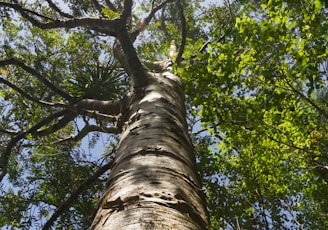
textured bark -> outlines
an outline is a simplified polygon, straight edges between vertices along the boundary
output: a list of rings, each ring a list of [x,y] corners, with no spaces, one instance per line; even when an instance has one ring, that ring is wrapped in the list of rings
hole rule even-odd
[[[91,229],[120,229],[129,230],[150,229],[154,230],[177,229],[181,230],[188,229],[203,230],[208,228],[209,223],[199,179],[196,168],[192,144],[187,131],[184,97],[181,81],[178,77],[168,72],[160,73],[146,73],[147,84],[134,88],[128,109],[118,149],[109,176],[108,186],[100,204]]]

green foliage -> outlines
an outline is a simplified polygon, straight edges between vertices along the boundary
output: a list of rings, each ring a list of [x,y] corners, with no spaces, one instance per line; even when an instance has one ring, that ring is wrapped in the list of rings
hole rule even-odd
[[[30,229],[40,227],[67,198],[106,161],[103,157],[85,154],[85,150],[81,150],[81,142],[71,142],[57,143],[59,139],[67,138],[76,134],[84,123],[95,122],[81,117],[67,124],[63,129],[51,132],[48,136],[37,137],[32,133],[27,134],[24,139],[18,142],[11,151],[8,167],[8,173],[4,180],[5,185],[0,187],[0,227],[9,226],[13,228]],[[127,87],[126,76],[112,56],[112,44],[100,36],[95,36],[87,30],[79,30],[69,31],[62,29],[42,30],[21,19],[17,15],[6,10],[7,14],[0,24],[0,35],[1,39],[0,54],[0,61],[14,58],[35,69],[52,84],[72,96],[72,100],[76,101],[85,98],[108,100],[122,97]],[[26,130],[54,113],[59,112],[63,108],[45,107],[24,97],[16,90],[1,81],[0,98],[0,122],[1,130]],[[55,103],[70,103],[67,99],[45,86],[41,80],[21,68],[10,65],[1,68],[0,77],[13,84],[40,101]],[[104,183],[96,182],[83,192],[77,200],[56,222],[57,228],[86,229],[90,224],[90,218],[97,201],[96,194],[103,190]],[[1,132],[0,137],[0,152],[2,156],[13,135]],[[53,121],[41,127],[38,131],[49,129],[63,118],[61,116]]]
[[[186,82],[186,92],[192,96],[194,105],[200,108],[198,114],[215,138],[216,146],[212,145],[211,155],[200,154],[200,162],[208,162],[203,173],[208,199],[208,206],[211,213],[213,230],[222,227],[252,229],[327,229],[327,200],[323,195],[327,189],[327,127],[327,107],[325,102],[321,103],[319,98],[324,99],[320,94],[326,95],[327,36],[328,26],[326,20],[327,10],[320,1],[305,1],[300,4],[293,1],[264,1],[259,4],[244,4],[242,10],[231,11],[232,19],[235,23],[233,29],[228,28],[224,31],[220,21],[215,20],[223,11],[213,9],[213,25],[210,29],[213,37],[205,52],[197,53],[202,42],[193,44],[185,66],[177,70]],[[215,172],[209,176],[205,172]],[[229,10],[236,9],[234,4]],[[225,39],[220,39],[219,35],[223,35]]]
[[[120,16],[120,15],[119,13],[114,11],[110,9],[108,8],[110,7],[104,7],[102,10],[102,12],[107,18],[112,19]]]
[[[328,151],[327,56],[328,30],[326,1],[317,0],[287,1],[225,1],[222,6],[212,5],[204,7],[204,1],[180,1],[183,8],[188,29],[183,63],[174,70],[185,80],[189,123],[195,123],[199,117],[207,135],[193,135],[199,170],[201,174],[213,229],[327,229],[328,205],[326,195],[328,179]],[[42,30],[33,26],[8,9],[0,13],[1,60],[13,58],[20,60],[37,71],[54,85],[71,95],[73,101],[88,98],[107,100],[122,97],[127,89],[126,76],[122,68],[113,58],[112,49],[113,42],[88,28]],[[12,149],[8,168],[7,185],[0,186],[0,226],[27,229],[46,220],[52,213],[71,193],[101,165],[79,148],[81,143],[56,143],[59,137],[68,137],[79,131],[80,122],[94,122],[83,117],[69,123],[62,129],[45,136],[37,137],[30,133]],[[173,39],[181,45],[181,15],[176,4],[168,4],[156,14],[145,32],[140,35],[135,43],[140,57],[152,61],[164,58]],[[0,127],[5,130],[30,128],[42,119],[60,110],[52,107],[44,107],[23,97],[19,92],[8,85],[1,83],[0,96]],[[55,222],[58,228],[85,229],[89,224],[92,208],[98,199],[94,196],[105,186],[99,181],[81,194],[78,200]],[[69,100],[48,89],[39,79],[20,68],[8,66],[0,69],[0,76],[42,101],[70,104]],[[70,9],[69,14],[80,17],[98,17],[117,18],[119,14],[108,7],[97,8],[93,1],[63,0]],[[133,32],[159,1],[155,0],[134,5],[137,14],[132,15],[129,27]],[[53,16],[57,14],[41,1],[24,4],[45,15]],[[11,135],[2,132],[0,136],[0,152],[4,152]],[[89,147],[95,145],[99,137],[96,133],[90,140]],[[112,1],[119,13],[122,9],[122,1]],[[45,129],[53,125],[54,121],[40,128]]]

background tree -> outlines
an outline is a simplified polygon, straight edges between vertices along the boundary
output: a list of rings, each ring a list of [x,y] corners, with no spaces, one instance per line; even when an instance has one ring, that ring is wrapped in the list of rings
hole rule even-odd
[[[186,82],[188,94],[191,96],[205,127],[211,134],[212,138],[205,141],[213,146],[210,154],[200,154],[200,166],[204,179],[213,229],[222,227],[229,229],[327,229],[327,201],[325,193],[327,189],[327,153],[325,149],[327,145],[327,107],[325,102],[327,87],[327,9],[324,1],[237,1],[232,3],[227,1],[226,6],[209,8],[209,14],[204,17],[210,22],[208,41],[205,48],[203,40],[192,45],[187,64],[179,73]]]

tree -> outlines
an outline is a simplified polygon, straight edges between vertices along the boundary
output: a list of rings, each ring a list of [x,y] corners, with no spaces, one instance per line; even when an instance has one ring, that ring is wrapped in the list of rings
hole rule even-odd
[[[165,0],[139,3],[131,6],[131,1],[62,1],[62,9],[51,0],[21,3],[14,1],[1,1],[1,35],[3,39],[1,50],[1,128],[2,170],[7,171],[5,179],[11,185],[1,187],[0,223],[8,226],[26,228],[46,220],[45,229],[53,223],[59,228],[85,229],[91,225],[92,206],[96,205],[94,227],[108,215],[136,219],[128,210],[140,210],[144,213],[153,206],[165,213],[168,209],[183,218],[186,213],[192,220],[188,224],[205,224],[200,229],[207,229],[206,213],[195,168],[194,152],[204,191],[212,229],[323,229],[327,228],[327,102],[327,6],[325,1],[315,0],[289,1],[223,1],[222,5],[215,4],[204,7],[200,1]],[[97,161],[90,161],[91,156],[79,148],[82,138],[88,136],[90,148],[100,139],[99,132],[109,133],[107,148]],[[137,223],[152,229],[153,221],[160,217],[147,215],[148,219]],[[109,189],[97,203],[99,191],[104,191],[107,186],[102,179],[108,180]],[[187,113],[185,113],[181,81],[176,75],[183,79]],[[186,117],[189,124],[194,151],[187,133]],[[107,219],[106,224],[122,224],[131,222],[118,222]],[[192,124],[200,124],[201,128],[195,131]],[[202,214],[197,217],[195,210],[200,209]],[[175,224],[162,220],[160,224]],[[133,209],[139,201],[145,202]],[[143,191],[132,190],[140,186]]]
[[[42,228],[49,229],[63,209],[68,208],[74,198],[86,196],[90,201],[90,195],[95,187],[89,191],[84,189],[109,169],[106,189],[98,205],[92,225],[92,229],[208,229],[209,223],[201,188],[201,184],[196,168],[194,152],[187,126],[182,80],[171,72],[172,60],[157,61],[141,61],[133,44],[141,32],[146,29],[158,11],[166,12],[164,8],[174,13],[170,5],[175,4],[182,29],[180,49],[175,56],[175,61],[180,62],[186,36],[184,10],[185,3],[181,1],[156,1],[138,6],[139,10],[148,9],[148,14],[143,20],[139,19],[146,14],[137,15],[132,13],[133,5],[132,0],[118,1],[64,1],[69,9],[63,10],[51,0],[30,2],[8,1],[0,1],[3,35],[2,53],[0,64],[2,76],[0,79],[3,86],[1,93],[2,124],[1,133],[2,149],[0,165],[1,179],[5,179],[12,183],[23,185],[26,181],[35,182],[34,190],[26,195],[21,192],[9,191],[1,198],[8,207],[15,205],[17,212],[13,221],[7,213],[0,220],[6,225],[21,227],[30,227],[33,219],[25,218],[25,222],[21,221],[32,203],[37,204],[41,218],[49,213],[47,208],[42,208],[41,203],[58,208]],[[79,153],[74,152],[75,143],[88,133],[96,131],[120,135],[117,150],[114,144],[108,154],[108,163],[93,173],[89,166],[81,164]],[[84,202],[80,201],[72,207],[78,213],[85,213]],[[66,214],[59,224],[63,226],[71,224],[68,220],[77,216]],[[22,173],[21,168],[30,169],[26,174]],[[82,185],[81,179],[90,177]],[[84,123],[82,129],[76,122]],[[101,182],[95,188],[102,188]],[[16,203],[13,197],[20,198]],[[75,188],[73,194],[69,188]],[[66,202],[62,203],[67,196]]]
[[[205,20],[211,21],[210,31],[211,35],[205,47],[203,41],[191,45],[186,49],[191,50],[188,62],[180,72],[186,84],[187,93],[191,96],[205,127],[210,130],[213,136],[204,141],[213,145],[211,154],[200,154],[200,164],[208,199],[208,206],[213,226],[231,229],[326,229],[328,225],[327,220],[327,200],[324,194],[327,189],[327,105],[325,101],[327,80],[327,9],[324,1],[240,1],[236,1],[224,7],[211,8],[211,16],[206,15]]]

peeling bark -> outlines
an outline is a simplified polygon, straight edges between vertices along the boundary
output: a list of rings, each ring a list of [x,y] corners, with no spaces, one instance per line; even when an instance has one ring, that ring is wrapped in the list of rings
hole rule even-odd
[[[192,144],[187,131],[184,97],[181,80],[176,76],[168,72],[162,73],[149,73],[143,78],[148,78],[148,84],[134,89],[127,113],[127,117],[115,158],[109,174],[108,187],[103,196],[91,229],[172,229],[193,229],[201,230],[208,229],[209,224],[199,179],[196,168]]]

